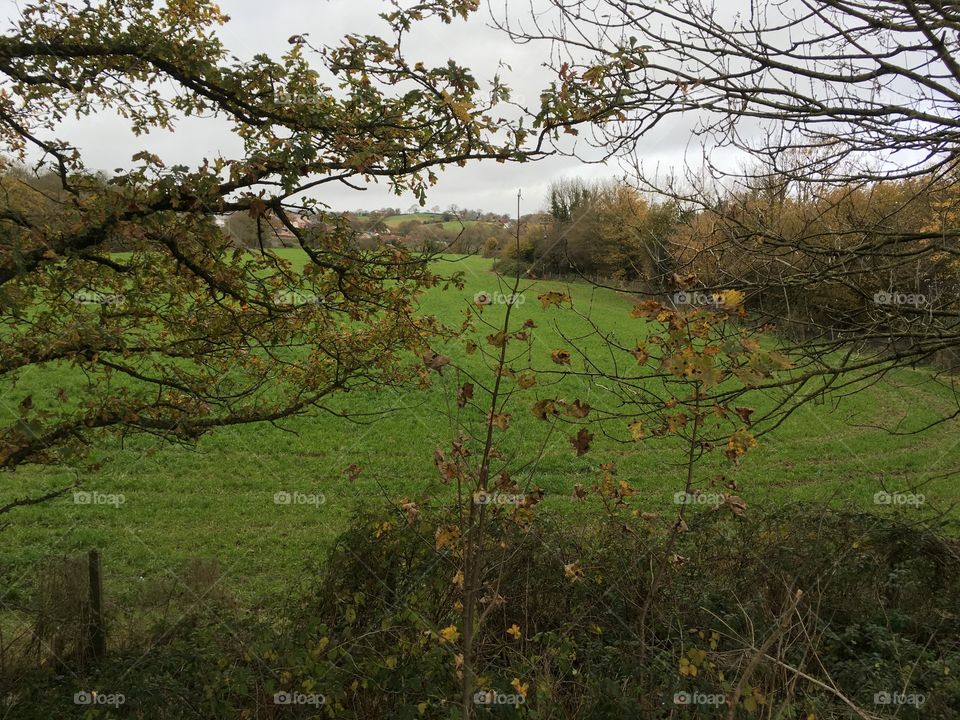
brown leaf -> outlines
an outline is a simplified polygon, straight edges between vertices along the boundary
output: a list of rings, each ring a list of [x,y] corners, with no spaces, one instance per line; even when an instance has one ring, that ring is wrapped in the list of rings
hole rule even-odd
[[[570,438],[570,442],[576,452],[578,458],[588,452],[590,447],[590,443],[594,436],[585,428],[581,428],[576,436]]]
[[[463,408],[474,395],[474,387],[472,383],[467,382],[457,390],[457,403],[458,407]]]
[[[559,413],[555,401],[550,399],[543,399],[534,404],[531,408],[531,412],[540,420],[546,420],[551,415],[558,415]]]
[[[507,413],[492,413],[488,415],[488,421],[494,426],[502,430],[506,430],[508,428],[511,414]]]
[[[755,409],[747,407],[736,407],[735,410],[736,414],[740,417],[742,421],[748,425],[748,426],[752,424],[750,418]]]
[[[563,349],[555,349],[551,354],[551,358],[553,362],[559,365],[571,365],[571,357],[569,352]]]
[[[448,547],[454,548],[459,543],[460,537],[460,529],[455,525],[438,527],[435,533],[435,546],[438,551]]]
[[[657,317],[664,308],[660,303],[654,300],[647,300],[636,304],[630,313],[630,317],[635,318],[653,319]]]
[[[442,375],[442,368],[450,363],[450,358],[439,354],[431,350],[427,350],[422,356],[422,360],[427,368],[437,371],[437,373]]]
[[[532,372],[527,371],[525,372],[521,372],[517,377],[517,383],[520,388],[524,389],[528,389],[536,385],[536,375]]]
[[[586,497],[588,493],[584,487],[581,483],[574,484],[573,495],[574,499],[581,501]]]
[[[451,480],[458,477],[460,473],[459,467],[456,463],[447,461],[442,450],[438,448],[434,454],[434,462],[441,476],[441,480],[444,484],[448,484]]]
[[[250,218],[255,220],[263,216],[268,212],[268,204],[260,198],[255,197],[250,199],[249,204],[249,210],[248,210]]]
[[[734,495],[723,495],[723,506],[729,508],[734,515],[738,517],[743,517],[745,513],[746,505],[745,501],[741,497]]]
[[[570,295],[567,293],[563,293],[554,291],[550,291],[538,296],[538,299],[541,303],[543,309],[547,309],[551,306],[558,306],[563,302],[570,302]]]
[[[357,464],[352,464],[345,468],[343,472],[346,476],[348,481],[355,481],[361,472],[361,468]]]
[[[458,438],[452,443],[451,447],[454,455],[464,458],[470,456],[471,452],[467,446],[468,439],[464,433],[461,430],[458,434]]]
[[[545,495],[545,491],[538,487],[535,487],[527,493],[522,501],[521,500],[520,506],[526,508],[531,508],[540,502]]]
[[[583,403],[578,399],[573,402],[573,404],[567,407],[566,414],[575,418],[583,418],[587,416],[591,408],[589,404]]]
[[[501,348],[507,343],[507,333],[503,331],[500,331],[495,334],[488,335],[486,339],[488,343],[494,347]]]
[[[564,575],[572,582],[577,582],[581,580],[584,573],[578,560],[577,561],[564,565]]]
[[[495,487],[500,490],[512,490],[517,487],[510,475],[507,471],[502,471],[495,481]]]
[[[420,511],[416,503],[405,498],[400,501],[400,508],[406,515],[408,524],[412,524],[420,517]]]
[[[632,353],[639,364],[643,364],[649,359],[649,355],[644,344],[638,341]]]

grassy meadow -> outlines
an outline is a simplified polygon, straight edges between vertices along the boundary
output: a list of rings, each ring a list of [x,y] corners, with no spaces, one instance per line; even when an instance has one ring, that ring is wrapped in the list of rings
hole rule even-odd
[[[453,491],[441,485],[432,459],[436,447],[448,447],[456,432],[456,371],[449,367],[429,388],[350,393],[334,400],[332,408],[364,412],[356,423],[328,413],[291,419],[280,428],[265,425],[223,429],[204,438],[195,449],[167,446],[145,437],[108,450],[109,460],[98,473],[78,476],[85,491],[123,495],[123,504],[75,504],[72,496],[15,512],[5,533],[0,574],[9,598],[27,590],[37,564],[56,553],[71,554],[98,547],[104,554],[107,595],[121,599],[136,591],[138,583],[162,577],[195,558],[215,559],[221,567],[221,588],[245,600],[281,593],[324,553],[359,504],[406,496],[420,500]],[[953,507],[960,499],[955,473],[960,472],[958,421],[942,424],[921,435],[894,436],[874,428],[910,414],[909,427],[917,427],[950,407],[950,398],[930,381],[929,370],[903,370],[856,396],[801,408],[732,470],[719,450],[698,465],[699,485],[721,473],[735,479],[749,509],[808,499],[858,507],[875,512],[896,512],[872,502],[876,491],[914,490],[926,496],[925,506],[896,511],[930,515],[944,512],[950,533],[960,530]],[[642,505],[652,511],[670,508],[673,494],[682,487],[683,458],[676,447],[664,442],[618,443],[597,433],[591,452],[577,458],[568,440],[576,425],[564,426],[552,433],[526,409],[540,396],[559,396],[601,407],[611,396],[600,384],[569,376],[556,387],[533,387],[514,401],[512,424],[501,449],[521,465],[545,449],[533,481],[546,491],[544,504],[572,523],[594,506],[571,499],[572,485],[595,483],[601,462],[616,462],[620,476],[640,490]],[[569,313],[541,309],[535,296],[549,290],[570,290],[577,308],[630,345],[643,335],[643,322],[629,318],[630,297],[584,284],[527,283],[517,317],[537,322],[534,364],[548,365],[551,349],[566,346],[562,338],[586,334],[587,325]],[[466,286],[461,290],[432,290],[422,301],[422,309],[456,327],[477,292],[505,292],[487,259],[447,257],[441,270],[465,272]],[[6,476],[0,502],[71,482],[77,476],[65,470],[26,468]],[[27,375],[17,388],[6,388],[0,412],[15,415],[18,399],[29,392],[44,393]],[[481,355],[466,355],[461,342],[437,348],[483,378]],[[303,493],[319,499],[313,504],[275,504],[275,492]],[[581,346],[599,355],[602,348],[597,338],[586,338]],[[504,312],[503,304],[487,307],[484,316],[494,321]],[[362,468],[354,481],[343,473],[350,464]]]
[[[447,232],[451,231],[458,232],[462,229],[477,226],[494,226],[498,228],[498,224],[487,221],[463,219],[443,220],[443,213],[420,212],[387,216],[379,219],[391,230],[395,230],[402,224],[406,222],[420,222],[434,227],[438,227]]]

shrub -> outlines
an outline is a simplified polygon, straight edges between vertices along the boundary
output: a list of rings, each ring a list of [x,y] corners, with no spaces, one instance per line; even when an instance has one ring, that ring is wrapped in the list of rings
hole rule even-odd
[[[843,697],[879,716],[949,720],[960,710],[960,621],[960,564],[956,544],[932,532],[871,515],[796,504],[783,510],[736,519],[714,511],[696,514],[669,558],[663,558],[665,535],[648,522],[629,527],[595,518],[571,526],[561,514],[542,512],[522,528],[496,512],[485,551],[511,548],[491,608],[476,645],[480,686],[505,701],[527,693],[521,704],[478,705],[480,715],[563,718],[677,718],[676,699],[732,698],[747,667],[735,717],[858,718]],[[125,692],[124,716],[177,718],[308,717],[379,718],[450,718],[459,712],[458,656],[448,632],[459,616],[453,563],[437,546],[437,532],[454,520],[449,510],[423,508],[413,520],[401,511],[362,512],[335,544],[324,563],[290,599],[253,615],[224,604],[168,629],[148,650],[114,656],[80,680],[71,675],[37,675],[17,689],[16,718],[45,718],[81,685]],[[650,642],[641,643],[638,621],[652,563],[667,559],[673,569],[650,615]],[[681,710],[690,718],[726,718],[728,706],[703,704]],[[884,693],[925,698],[921,707],[874,704]],[[300,705],[276,705],[274,694],[299,693]],[[795,608],[790,597],[796,588],[805,592]],[[304,702],[322,694],[323,705]]]

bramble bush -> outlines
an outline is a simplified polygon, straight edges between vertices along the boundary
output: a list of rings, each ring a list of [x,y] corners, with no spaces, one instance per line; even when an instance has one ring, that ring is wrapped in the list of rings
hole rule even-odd
[[[523,696],[516,704],[477,705],[478,715],[541,718],[724,718],[728,705],[677,706],[676,698],[732,697],[738,677],[765,637],[777,637],[746,683],[734,717],[860,718],[842,697],[880,716],[949,720],[960,707],[960,622],[960,568],[956,543],[896,519],[798,504],[770,513],[753,512],[745,519],[718,512],[697,513],[670,552],[680,557],[648,619],[650,646],[641,647],[639,607],[649,587],[649,569],[666,551],[666,533],[643,521],[628,529],[598,515],[574,527],[559,513],[543,511],[521,531],[514,523],[492,520],[486,533],[489,545],[510,547],[499,590],[501,600],[481,627],[474,647],[479,686],[504,698]],[[447,630],[459,620],[454,600],[459,596],[449,555],[436,553],[437,538],[456,516],[456,508],[423,506],[414,519],[399,506],[361,511],[322,564],[287,601],[250,614],[223,604],[172,625],[146,655],[138,648],[110,658],[80,680],[70,674],[32,676],[16,687],[15,716],[27,720],[62,711],[65,697],[83,687],[122,689],[128,700],[114,715],[110,709],[96,717],[154,717],[162,706],[164,718],[349,718],[447,718],[459,715],[460,671],[455,637]],[[875,705],[878,693],[923,695],[922,707]],[[323,704],[277,705],[274,693],[323,696]],[[791,605],[789,587],[805,589],[786,631],[782,626],[783,608]],[[128,669],[143,654],[135,673]]]

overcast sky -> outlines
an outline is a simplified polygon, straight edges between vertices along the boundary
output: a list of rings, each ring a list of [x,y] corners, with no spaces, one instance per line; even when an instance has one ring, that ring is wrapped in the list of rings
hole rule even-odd
[[[230,52],[244,60],[261,51],[277,58],[289,48],[287,40],[293,34],[309,33],[311,45],[333,44],[346,33],[386,33],[386,24],[376,16],[389,6],[377,0],[285,0],[270,3],[262,0],[220,0],[220,8],[232,18],[219,33]],[[467,20],[459,20],[450,25],[427,21],[404,41],[409,54],[428,63],[444,63],[449,57],[472,69],[483,87],[498,71],[519,95],[536,100],[540,89],[551,77],[543,65],[550,48],[542,44],[516,45],[492,26],[486,6]],[[236,156],[239,146],[223,124],[210,120],[180,120],[175,133],[156,131],[147,136],[133,137],[124,119],[104,113],[65,125],[59,135],[79,146],[89,167],[111,171],[116,168],[130,168],[132,155],[145,148],[161,156],[168,165],[178,163],[196,166],[202,157]],[[587,165],[573,159],[557,157],[530,164],[472,163],[463,168],[448,167],[428,196],[427,206],[474,208],[513,213],[518,189],[523,192],[525,213],[541,208],[551,180],[578,175],[589,178],[611,177],[622,172],[617,165]],[[342,186],[332,187],[319,198],[337,210],[390,206],[406,208],[415,202],[410,195],[397,198],[382,185],[360,192]],[[690,136],[687,129],[674,124],[645,139],[641,154],[652,163],[677,163]],[[16,18],[22,0],[0,0],[5,19]],[[512,67],[512,72],[499,66],[501,61]]]

